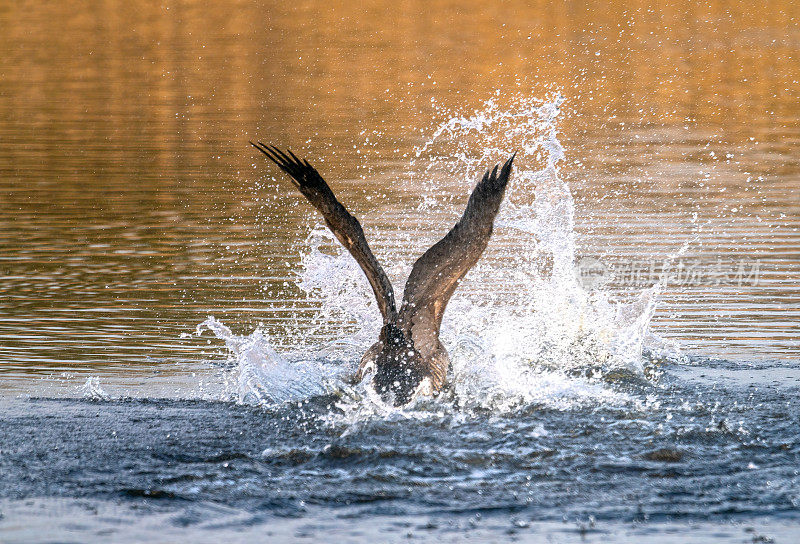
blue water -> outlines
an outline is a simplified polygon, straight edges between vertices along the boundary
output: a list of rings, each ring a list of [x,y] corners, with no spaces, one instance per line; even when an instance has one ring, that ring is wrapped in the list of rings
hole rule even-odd
[[[790,527],[800,527],[800,375],[770,376],[768,368],[705,360],[699,364],[664,364],[654,381],[633,380],[602,384],[627,400],[616,406],[597,404],[557,410],[533,403],[503,415],[480,409],[465,409],[443,399],[410,411],[353,422],[345,418],[334,396],[323,396],[272,408],[203,400],[113,398],[108,400],[28,398],[4,403],[0,418],[1,527],[9,541],[24,541],[25,530],[17,525],[40,500],[58,501],[57,513],[74,510],[91,519],[85,508],[116,512],[73,529],[49,509],[63,528],[56,540],[77,542],[97,535],[136,540],[127,529],[129,522],[151,527],[152,535],[178,527],[200,540],[274,529],[287,537],[325,538],[329,531],[354,539],[397,524],[404,529],[384,535],[387,540],[401,540],[409,532],[424,540],[452,535],[531,539],[562,533],[624,540],[629,531],[668,527],[649,535],[692,534],[688,527],[716,527],[733,541],[753,535],[744,529],[761,525],[764,533],[800,535]],[[716,372],[736,379],[717,380]]]

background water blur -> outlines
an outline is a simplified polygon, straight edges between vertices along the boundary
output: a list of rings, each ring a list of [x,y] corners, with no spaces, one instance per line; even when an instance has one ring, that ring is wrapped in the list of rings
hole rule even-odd
[[[285,323],[301,324],[315,304],[290,281],[306,231],[317,220],[309,206],[247,144],[248,138],[291,147],[318,165],[342,199],[360,217],[379,256],[401,242],[396,233],[422,225],[443,233],[454,211],[417,213],[417,197],[426,175],[414,152],[447,113],[470,112],[492,97],[501,105],[513,94],[565,96],[559,135],[568,156],[562,172],[576,196],[580,254],[622,266],[648,266],[679,255],[673,262],[735,274],[739,265],[759,274],[744,281],[701,279],[667,285],[652,326],[657,335],[677,340],[686,352],[721,358],[791,365],[800,359],[800,153],[800,8],[794,1],[746,2],[615,2],[369,2],[126,2],[4,2],[0,7],[0,357],[1,388],[31,390],[31,377],[65,371],[128,375],[153,371],[185,374],[210,357],[205,341],[179,339],[212,313],[229,325],[246,333],[260,323],[277,338]],[[650,284],[634,285],[619,273],[607,287],[624,297]]]

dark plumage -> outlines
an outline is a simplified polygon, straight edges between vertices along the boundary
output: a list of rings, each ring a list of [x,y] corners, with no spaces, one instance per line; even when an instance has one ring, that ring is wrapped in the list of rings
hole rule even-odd
[[[359,222],[338,201],[325,181],[309,163],[296,157],[291,151],[283,152],[273,146],[249,142],[290,176],[295,186],[322,215],[328,227],[356,260],[369,280],[383,318],[383,326],[378,340],[362,358],[356,378],[360,381],[371,373],[374,387],[384,400],[396,406],[407,404],[417,394],[436,394],[443,388],[450,358],[439,339],[442,318],[447,304],[459,282],[477,262],[488,244],[493,228],[493,223],[503,199],[509,178],[514,157],[486,172],[471,194],[464,214],[447,235],[425,252],[415,263],[406,284],[401,309],[397,311],[393,289],[388,277],[370,250]]]

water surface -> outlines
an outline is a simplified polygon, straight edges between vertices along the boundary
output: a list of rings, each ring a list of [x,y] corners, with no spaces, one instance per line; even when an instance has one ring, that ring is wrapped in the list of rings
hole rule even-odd
[[[241,535],[279,519],[283,538],[315,536],[315,523],[358,539],[346,519],[372,520],[385,536],[519,538],[668,538],[671,531],[736,542],[763,534],[791,538],[799,501],[796,422],[800,347],[800,30],[795,2],[676,3],[656,9],[637,2],[501,3],[410,2],[386,5],[230,2],[223,6],[186,2],[146,5],[113,2],[10,3],[0,8],[0,349],[2,505],[0,528],[16,540],[47,539],[24,520],[47,514],[82,519],[75,538],[114,530],[121,539],[130,523],[103,525],[95,511],[150,527],[154,536],[189,526],[200,540],[225,531]],[[306,237],[319,220],[288,183],[246,144],[256,138],[298,151],[318,166],[343,201],[361,218],[372,246],[399,284],[414,258],[453,224],[479,171],[519,148],[516,205],[535,206],[549,194],[575,221],[531,222],[536,235],[501,226],[483,267],[466,282],[446,319],[446,342],[463,363],[453,397],[405,416],[358,411],[358,402],[326,394],[326,378],[353,365],[370,328],[370,309],[357,282],[333,293],[313,274],[347,262],[323,258],[335,247]],[[562,279],[547,306],[543,282],[558,259],[536,251],[551,232],[563,262],[605,270],[599,290],[582,295]],[[316,372],[306,390],[280,381],[278,374],[241,373],[243,352],[274,363],[261,344],[249,352],[255,329],[286,363]],[[602,340],[625,329],[639,358],[607,365]],[[637,333],[602,304],[631,303],[655,284],[659,287],[630,315],[652,316]],[[557,179],[533,183],[547,165],[549,126],[564,149]],[[211,334],[191,335],[210,314],[232,330],[233,352]],[[521,123],[539,119],[536,107],[559,102],[562,109],[553,124],[516,132]],[[478,345],[474,329],[485,324],[507,344]],[[263,396],[279,387],[307,404],[300,408]],[[503,380],[523,362],[534,372],[518,385]],[[523,310],[535,307],[555,323],[549,331]],[[488,129],[472,131],[453,121],[489,119]],[[568,324],[584,320],[589,341],[580,340]]]

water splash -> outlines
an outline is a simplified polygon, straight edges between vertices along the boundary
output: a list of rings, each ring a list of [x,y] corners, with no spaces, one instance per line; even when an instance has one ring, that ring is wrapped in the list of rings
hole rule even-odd
[[[312,397],[326,394],[339,389],[338,383],[344,369],[337,365],[327,364],[321,359],[305,359],[279,354],[271,345],[269,340],[259,328],[248,336],[235,335],[227,326],[210,316],[196,328],[198,336],[207,329],[218,338],[224,340],[229,351],[232,364],[226,374],[228,389],[234,398],[240,402],[251,404],[272,404],[291,401],[301,401]]]
[[[503,411],[531,403],[561,408],[589,403],[629,402],[630,398],[609,388],[602,380],[619,375],[643,377],[643,349],[660,286],[645,290],[632,304],[619,303],[600,290],[586,291],[575,272],[574,202],[568,186],[559,176],[559,164],[565,156],[557,135],[561,96],[546,101],[518,96],[501,100],[498,96],[468,116],[451,116],[432,131],[432,137],[418,148],[410,168],[424,171],[428,180],[461,180],[456,188],[442,181],[424,184],[419,212],[454,207],[448,201],[459,188],[467,194],[482,170],[518,150],[514,176],[498,219],[494,238],[482,262],[470,272],[447,308],[441,338],[452,354],[451,399],[457,406],[478,406]],[[244,402],[275,402],[299,399],[336,390],[345,395],[339,406],[358,418],[365,412],[382,413],[365,390],[344,385],[343,376],[354,371],[358,359],[378,335],[378,314],[369,286],[357,264],[322,225],[308,237],[296,283],[305,293],[321,301],[316,317],[309,324],[311,332],[340,323],[344,332],[301,352],[278,354],[261,331],[239,337],[211,317],[202,325],[227,343],[234,363],[237,398]],[[412,263],[390,258],[386,268],[391,277],[406,277]],[[412,226],[406,241],[411,248],[427,237],[414,234]],[[335,366],[332,360],[347,361]]]
[[[94,401],[106,401],[111,399],[110,395],[101,387],[99,378],[95,376],[92,376],[87,378],[86,382],[80,388],[81,393],[83,394],[83,398]]]
[[[577,375],[598,378],[624,375],[642,378],[644,369],[642,351],[660,288],[653,286],[628,305],[615,301],[602,291],[586,291],[575,272],[576,238],[574,227],[574,202],[568,186],[559,176],[559,164],[564,158],[564,150],[557,137],[557,120],[563,98],[557,96],[548,102],[514,96],[505,107],[491,99],[483,108],[469,116],[450,119],[434,133],[434,138],[422,147],[436,159],[440,138],[444,149],[456,142],[457,152],[452,154],[465,172],[480,171],[490,157],[504,157],[514,149],[521,149],[507,201],[498,216],[496,234],[486,258],[469,276],[447,310],[442,335],[453,356],[453,382],[458,398],[465,402],[493,406],[533,403],[562,406],[566,403],[580,403],[589,398],[606,403],[613,395],[610,390],[589,381],[575,381]],[[529,169],[539,159],[542,169]],[[480,156],[469,156],[474,149],[482,150]]]

